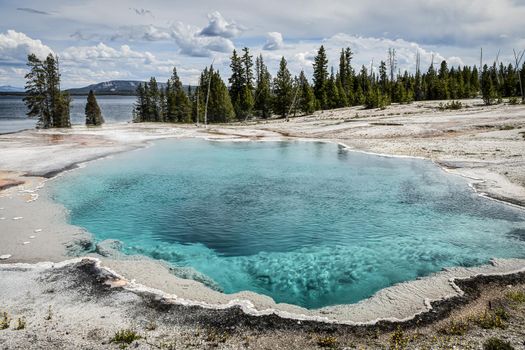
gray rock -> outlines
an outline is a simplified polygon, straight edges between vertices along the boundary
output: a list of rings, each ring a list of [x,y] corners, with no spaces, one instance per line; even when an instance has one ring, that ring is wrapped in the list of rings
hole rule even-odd
[[[198,271],[191,267],[170,267],[170,272],[174,275],[180,278],[194,280],[203,284],[209,288],[219,292],[223,292],[222,287],[210,277]]]
[[[95,252],[102,256],[107,257],[117,257],[122,255],[123,244],[122,242],[118,240],[109,239],[100,242],[96,244],[95,248]]]

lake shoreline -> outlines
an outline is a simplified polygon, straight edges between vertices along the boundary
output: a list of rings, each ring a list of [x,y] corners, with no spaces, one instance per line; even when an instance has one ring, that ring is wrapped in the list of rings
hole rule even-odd
[[[302,128],[302,120],[293,120],[287,129],[278,121],[260,126],[247,125],[225,126],[213,125],[207,130],[186,126],[163,124],[132,125],[128,124],[108,125],[100,129],[89,129],[77,126],[70,130],[25,131],[9,135],[0,135],[0,141],[8,146],[8,157],[0,161],[0,167],[10,178],[23,179],[26,183],[0,192],[0,215],[9,220],[8,237],[2,237],[6,251],[1,253],[14,255],[1,263],[11,264],[19,262],[36,263],[40,261],[60,261],[68,259],[68,250],[78,253],[89,244],[89,234],[67,224],[65,209],[53,205],[46,195],[38,196],[46,177],[51,178],[92,160],[147,146],[150,141],[166,138],[209,138],[217,140],[314,140],[342,143],[351,150],[373,153],[378,150],[378,144],[371,147],[356,147],[356,142],[341,138],[334,139],[330,133],[322,134],[323,126],[314,128],[316,135],[307,134]],[[354,308],[329,307],[316,317],[306,310],[289,305],[276,305],[268,298],[246,293],[231,299],[256,301],[254,311],[261,310],[287,318],[327,322],[358,324],[374,324],[383,321],[410,322],[420,315],[428,314],[431,309],[430,305],[441,300],[454,300],[463,296],[461,288],[453,283],[454,279],[475,281],[485,275],[504,276],[510,280],[522,274],[525,268],[525,261],[516,259],[509,261],[495,261],[492,265],[471,269],[445,271],[419,280],[404,283],[382,290],[362,303],[352,304]],[[186,300],[185,296],[198,296],[216,301],[221,298],[196,284],[178,279],[169,273],[162,264],[146,259],[142,261],[101,258],[101,264],[122,274],[122,283],[127,284],[134,280],[150,288],[175,290],[178,297]],[[464,159],[450,161],[430,158],[436,164],[447,171],[472,179],[474,189],[481,195],[523,206],[523,187],[510,182],[496,173],[491,173],[490,166],[469,168],[459,166],[467,163]],[[54,159],[21,161],[24,151],[39,146],[54,154]],[[45,242],[51,242],[49,247],[33,244],[21,245],[20,233],[38,230]],[[403,149],[393,152],[388,145],[380,155],[428,158],[417,154],[403,154]],[[33,214],[46,213],[49,225],[43,229],[45,221],[26,223]],[[144,275],[153,268],[161,276],[172,280],[168,283],[154,280]],[[524,119],[523,106],[517,119],[523,129]],[[81,151],[69,152],[70,148],[77,146],[83,147]],[[392,298],[404,301],[396,305],[391,303]],[[409,294],[426,297],[407,298]],[[222,304],[228,305],[229,300],[222,298]],[[182,284],[184,288],[176,289],[176,284]],[[42,254],[42,250],[47,250],[51,254]],[[60,232],[59,239],[55,236],[56,231]],[[513,191],[520,186],[521,192]],[[17,221],[10,218],[23,217]],[[24,254],[24,249],[32,252]],[[513,199],[509,194],[516,194]],[[250,308],[245,310],[250,315]],[[141,270],[138,265],[145,266]],[[509,136],[503,135],[504,140]]]

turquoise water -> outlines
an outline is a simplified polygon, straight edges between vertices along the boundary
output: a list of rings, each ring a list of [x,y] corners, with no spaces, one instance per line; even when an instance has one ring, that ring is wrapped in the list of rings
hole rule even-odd
[[[213,279],[227,294],[248,289],[270,296],[278,301],[314,308],[337,304],[353,303],[368,297],[380,289],[402,281],[411,280],[451,266],[471,266],[485,263],[492,257],[525,257],[525,215],[523,211],[479,197],[471,191],[464,179],[447,174],[428,161],[382,157],[346,151],[338,145],[312,142],[214,142],[201,140],[159,141],[152,147],[93,162],[88,166],[61,177],[52,186],[53,197],[70,209],[70,221],[91,231],[97,239],[121,239],[128,254],[143,254],[168,261],[177,266],[189,266]]]

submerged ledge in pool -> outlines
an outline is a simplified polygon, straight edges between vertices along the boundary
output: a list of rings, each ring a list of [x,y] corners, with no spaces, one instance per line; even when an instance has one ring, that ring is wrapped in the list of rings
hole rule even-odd
[[[445,173],[429,161],[405,158],[389,158],[347,151],[341,146],[319,142],[215,142],[200,140],[166,140],[157,142],[151,147],[100,160],[61,177],[52,186],[53,197],[69,209],[71,223],[86,228],[97,240],[114,239],[123,242],[123,251],[128,254],[141,254],[168,261],[175,266],[193,268],[211,285],[227,293],[247,290],[270,296],[277,302],[293,304],[312,309],[331,305],[355,303],[386,287],[433,273],[446,267],[482,265],[492,258],[524,258],[525,236],[518,234],[525,230],[525,215],[522,210],[480,197],[469,188],[465,179]]]

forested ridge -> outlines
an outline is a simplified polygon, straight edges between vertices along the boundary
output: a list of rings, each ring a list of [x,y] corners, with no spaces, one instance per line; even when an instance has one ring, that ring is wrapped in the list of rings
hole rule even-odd
[[[324,46],[320,46],[313,64],[313,75],[310,82],[303,71],[293,77],[288,68],[286,59],[282,57],[275,78],[271,75],[261,54],[254,60],[247,47],[240,54],[234,49],[230,60],[231,75],[226,86],[218,71],[211,66],[205,68],[200,77],[198,86],[185,93],[175,68],[165,90],[159,87],[154,77],[148,82],[140,85],[137,91],[137,102],[134,111],[134,122],[205,122],[216,123],[246,120],[248,118],[268,118],[272,116],[284,117],[309,114],[315,111],[362,105],[366,108],[384,108],[392,103],[408,103],[427,100],[452,100],[482,97],[486,105],[501,103],[503,98],[509,98],[509,103],[523,102],[522,83],[525,79],[525,63],[519,68],[511,64],[485,64],[480,71],[476,66],[449,67],[446,61],[430,65],[424,73],[419,66],[419,55],[415,73],[398,71],[395,49],[388,50],[388,60],[380,62],[377,70],[363,66],[357,71],[352,65],[353,53],[350,48],[342,49],[337,67],[330,66]],[[451,106],[462,106],[452,102]]]

